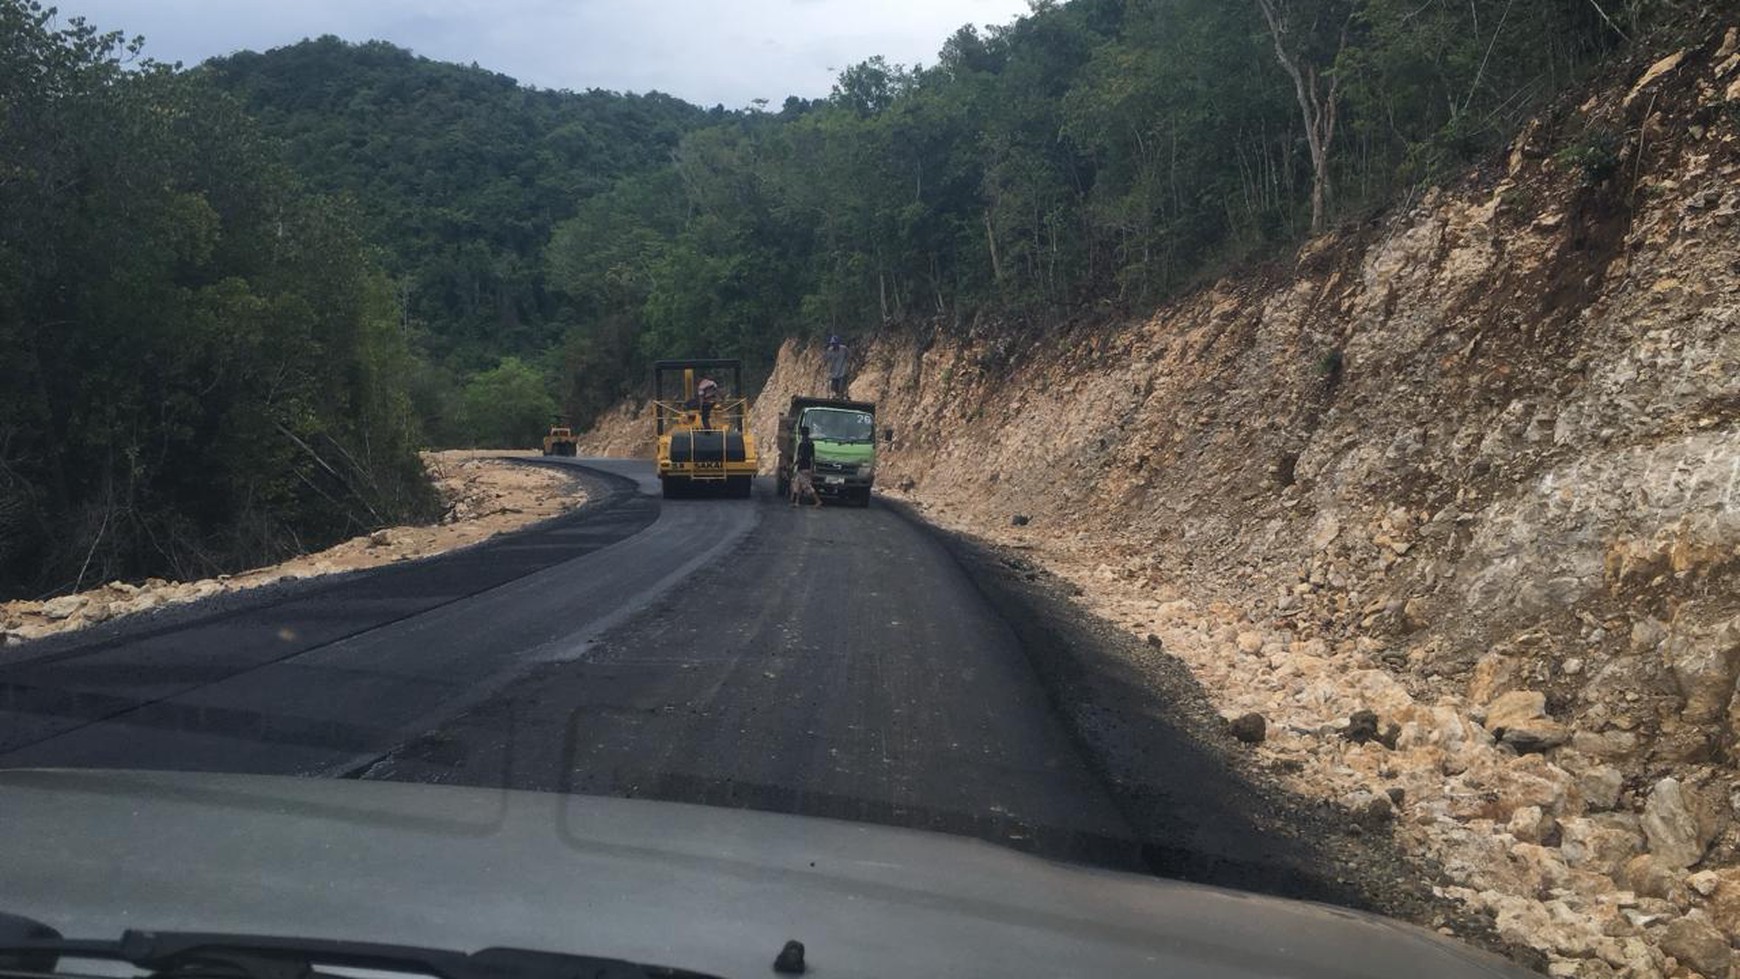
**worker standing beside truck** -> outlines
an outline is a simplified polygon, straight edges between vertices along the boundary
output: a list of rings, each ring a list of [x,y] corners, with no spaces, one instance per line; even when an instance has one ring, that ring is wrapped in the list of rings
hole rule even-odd
[[[807,471],[818,496],[865,507],[870,501],[875,471],[875,404],[841,399],[795,396],[777,422],[779,495],[787,495],[797,480],[799,469]]]
[[[806,426],[800,429],[800,440],[795,452],[794,469],[791,480],[791,505],[796,506],[807,496],[817,507],[822,505],[814,484],[815,446],[811,436],[810,428]]]
[[[849,349],[838,335],[830,335],[824,354],[824,359],[828,372],[830,395],[835,398],[845,398],[847,389],[847,376],[850,353]]]

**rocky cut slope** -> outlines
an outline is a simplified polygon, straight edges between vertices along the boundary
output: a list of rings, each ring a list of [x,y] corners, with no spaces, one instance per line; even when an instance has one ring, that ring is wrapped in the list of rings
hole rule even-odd
[[[1262,754],[1300,788],[1393,820],[1393,831],[1446,867],[1445,893],[1491,915],[1506,938],[1541,948],[1557,975],[1727,975],[1740,927],[1740,782],[1733,767],[1740,716],[1740,158],[1740,39],[1732,30],[1528,127],[1507,157],[1371,226],[1315,240],[1289,265],[1223,281],[1139,321],[1071,326],[1038,342],[889,335],[862,348],[852,396],[877,401],[897,434],[878,481],[904,490],[938,520],[1025,549],[1081,585],[1084,602],[1188,662],[1227,715],[1264,715]],[[757,424],[766,439],[779,403],[821,384],[819,350],[789,343],[763,396]]]

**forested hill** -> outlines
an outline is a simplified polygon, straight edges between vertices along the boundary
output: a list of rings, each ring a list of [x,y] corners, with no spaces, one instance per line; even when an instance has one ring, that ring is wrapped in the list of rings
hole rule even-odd
[[[959,333],[977,326],[1038,336],[1064,322],[1150,309],[1170,293],[1380,208],[1506,143],[1531,114],[1653,30],[1660,17],[1718,5],[1629,0],[1041,0],[1029,15],[986,31],[964,28],[943,42],[935,64],[908,68],[873,58],[843,71],[829,99],[736,115],[686,135],[669,169],[626,178],[558,228],[550,245],[551,283],[572,298],[578,319],[564,346],[565,397],[583,422],[653,354],[737,354],[766,365],[782,337],[908,328]],[[1589,151],[1612,156],[1615,134],[1591,133]]]
[[[239,98],[264,132],[282,142],[286,159],[313,188],[347,197],[393,277],[419,349],[428,361],[415,389],[429,434],[438,441],[490,440],[492,419],[467,420],[452,396],[466,377],[495,367],[503,356],[537,360],[562,337],[562,303],[546,286],[543,252],[554,226],[618,180],[667,165],[684,134],[709,120],[709,112],[669,96],[539,90],[485,69],[432,61],[385,42],[351,43],[329,36],[262,53],[245,52],[205,63],[198,72]],[[529,412],[529,424],[548,424],[544,407]]]
[[[404,385],[415,363],[402,335],[391,281],[371,259],[371,248],[345,203],[309,191],[234,101],[193,75],[141,59],[137,47],[27,0],[0,0],[0,423],[0,597],[43,594],[123,577],[158,575],[192,578],[259,563],[429,512],[434,495],[414,451],[422,441]]]
[[[1648,0],[1074,0],[1043,3],[1012,23],[941,38],[935,64],[904,67],[873,57],[844,71],[826,100],[790,99],[776,111],[704,111],[667,97],[537,92],[484,70],[431,62],[384,43],[354,45],[329,38],[213,62],[201,70],[238,95],[312,185],[352,196],[398,285],[426,363],[412,388],[424,429],[435,442],[528,442],[559,405],[580,425],[640,384],[646,361],[658,356],[741,356],[766,368],[782,337],[829,332],[859,334],[896,325],[959,331],[985,320],[1037,329],[1090,310],[1140,310],[1184,286],[1376,209],[1502,145],[1533,112],[1658,26],[1701,5]],[[1592,133],[1589,151],[1610,154],[1613,134]]]
[[[413,450],[420,444],[530,445],[560,407],[580,425],[643,383],[645,365],[658,356],[741,356],[765,370],[785,336],[906,329],[962,333],[986,323],[1039,336],[1059,322],[1153,308],[1168,293],[1387,206],[1511,139],[1522,123],[1606,63],[1708,28],[1718,0],[1043,0],[1013,23],[944,38],[935,64],[905,67],[873,57],[842,72],[828,99],[788,99],[777,111],[701,109],[667,97],[537,91],[482,69],[434,63],[388,44],[321,39],[181,70],[149,62],[123,40],[24,0],[0,0],[0,415],[0,593],[45,592],[116,576],[197,575],[266,559],[416,514],[430,502]],[[1596,177],[1616,171],[1634,135],[1590,125],[1560,162]]]

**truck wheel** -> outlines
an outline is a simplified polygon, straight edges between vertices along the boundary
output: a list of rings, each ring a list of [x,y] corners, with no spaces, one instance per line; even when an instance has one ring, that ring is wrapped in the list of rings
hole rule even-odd
[[[863,508],[869,508],[871,499],[871,488],[865,487],[855,492],[855,502],[858,507]]]
[[[733,498],[746,499],[751,497],[753,486],[752,476],[733,476],[728,478],[727,495]]]
[[[687,485],[687,479],[680,477],[663,476],[661,480],[661,487],[662,497],[666,499],[675,499],[682,498],[686,495]]]

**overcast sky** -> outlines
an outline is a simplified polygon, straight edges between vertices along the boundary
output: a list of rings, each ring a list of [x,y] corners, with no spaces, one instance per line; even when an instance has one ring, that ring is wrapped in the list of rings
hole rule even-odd
[[[1028,11],[1027,0],[50,0],[65,16],[82,15],[100,28],[145,36],[150,57],[189,64],[242,49],[264,50],[330,32],[351,41],[384,39],[434,59],[479,65],[546,88],[664,91],[700,104],[740,107],[759,97],[778,105],[788,94],[811,98],[827,95],[837,70],[879,53],[900,64],[932,63],[944,39],[962,24],[1003,24]]]

